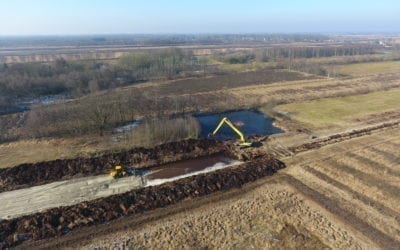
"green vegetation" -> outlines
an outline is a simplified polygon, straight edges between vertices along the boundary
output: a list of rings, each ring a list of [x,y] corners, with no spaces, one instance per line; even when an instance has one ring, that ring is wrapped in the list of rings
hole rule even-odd
[[[291,118],[309,128],[320,128],[345,125],[352,120],[368,115],[376,113],[394,110],[399,110],[400,89],[395,90],[374,92],[369,94],[344,97],[319,99],[319,100],[281,105],[277,106],[276,110],[288,114]]]
[[[394,73],[400,72],[400,61],[387,61],[385,62],[372,62],[366,63],[350,64],[339,66],[337,69],[337,73],[345,75],[358,76],[375,74]]]
[[[220,60],[226,63],[231,64],[243,64],[248,63],[254,60],[255,59],[255,55],[251,53],[243,53],[243,52],[241,53],[229,54],[225,56],[222,56],[222,58]]]

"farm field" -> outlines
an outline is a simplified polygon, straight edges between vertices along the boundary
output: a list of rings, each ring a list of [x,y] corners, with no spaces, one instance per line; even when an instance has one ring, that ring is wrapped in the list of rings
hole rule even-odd
[[[283,159],[288,167],[272,178],[263,179],[247,185],[241,189],[213,195],[149,213],[141,216],[99,227],[86,229],[58,240],[52,240],[45,243],[45,247],[60,246],[91,248],[104,247],[148,247],[155,248],[164,247],[175,248],[183,244],[190,247],[213,247],[240,248],[246,246],[280,248],[296,248],[300,247],[313,248],[376,248],[395,249],[400,245],[399,230],[399,188],[400,155],[397,149],[400,144],[400,129],[395,128],[313,150]]]
[[[115,100],[128,100],[129,96],[134,95],[133,103],[126,107],[122,107],[122,112],[129,112],[123,117],[128,121],[132,119],[139,118],[146,112],[162,108],[164,113],[204,111],[220,111],[231,109],[249,108],[267,103],[289,102],[289,104],[277,107],[289,107],[293,109],[306,105],[305,115],[312,110],[307,105],[317,104],[321,102],[327,105],[327,110],[329,110],[332,100],[343,105],[355,101],[350,108],[357,102],[362,108],[355,111],[360,112],[365,109],[382,109],[375,112],[383,111],[389,107],[396,110],[397,106],[396,98],[399,92],[396,88],[400,87],[400,81],[397,74],[384,76],[384,83],[375,77],[365,77],[345,80],[329,79],[298,80],[256,85],[249,82],[249,86],[199,92],[191,89],[192,93],[177,95],[172,95],[175,82],[153,85],[149,87],[145,85],[120,89],[101,95],[102,104],[106,107],[114,106]],[[103,137],[93,136],[68,137],[60,139],[21,140],[0,145],[0,166],[5,167],[24,163],[88,155],[95,152],[113,149],[118,150],[126,148],[134,144],[141,146],[137,137],[126,142],[112,143],[110,134]],[[74,101],[67,106],[57,105],[46,107],[39,107],[32,111],[37,117],[54,117],[54,121],[44,119],[38,124],[31,124],[29,114],[24,119],[28,126],[23,125],[19,128],[13,128],[13,134],[25,134],[30,126],[34,125],[36,132],[41,134],[54,133],[61,128],[76,129],[82,126],[76,114],[86,114],[91,112],[90,108],[97,96],[91,96]],[[342,121],[342,126],[337,126],[334,130],[331,125],[339,125],[339,117],[334,119],[323,109],[314,106],[315,118],[299,125],[324,130],[324,125],[329,125],[332,130],[327,132],[340,131],[352,122],[356,126],[379,122],[386,119],[395,119],[396,113],[389,115],[373,117],[367,116],[364,121],[358,122],[354,119],[346,122]],[[392,93],[386,98],[391,99],[392,103],[386,103],[384,98],[380,101],[381,105],[363,106],[363,104],[373,101],[367,97],[381,97],[386,93]],[[349,97],[316,100],[323,97],[329,97],[338,95]],[[359,100],[351,95],[361,97],[365,95],[358,95],[366,91],[372,92]],[[178,81],[177,85],[191,85],[191,81]],[[146,96],[158,96],[158,103],[145,97]],[[343,115],[352,109],[346,109],[339,114]],[[378,91],[390,88],[394,90],[380,92]],[[326,124],[322,117],[333,124]],[[305,100],[315,100],[311,102],[300,102]],[[286,120],[282,126],[289,126]],[[203,84],[210,83],[204,79]],[[200,86],[201,81],[197,79],[198,85]],[[267,108],[270,115],[271,108]],[[296,115],[292,118],[296,120]]]
[[[399,103],[400,97],[400,89],[393,89],[395,90],[373,92],[368,94],[334,98],[327,98],[304,102],[299,102],[277,106],[276,110],[285,114],[306,127],[313,130],[323,128],[335,127],[336,126],[343,127],[347,126],[353,122],[374,114],[389,112],[400,111],[400,107]]]
[[[5,78],[11,72],[7,87],[10,93],[19,93],[13,84],[19,79],[19,72],[31,72],[40,84],[48,73],[70,91],[71,96],[50,103],[34,102],[26,110],[5,112],[0,117],[0,200],[5,200],[0,208],[0,247],[43,248],[139,248],[172,249],[179,248],[358,249],[400,249],[400,66],[398,49],[377,45],[373,37],[357,44],[332,41],[328,43],[301,42],[267,45],[255,44],[173,46],[165,51],[162,46],[136,47],[77,47],[68,54],[68,47],[41,50],[36,54],[34,48],[16,53],[7,50],[1,59],[8,63],[0,66]],[[215,126],[205,129],[197,117],[227,117],[233,113],[243,113],[243,121],[229,118],[255,147],[241,147],[234,136],[223,142],[209,135]],[[249,132],[245,126],[261,127],[265,124],[279,132]],[[121,166],[121,178],[114,179],[109,172]],[[28,76],[21,88],[41,89],[29,84]],[[256,113],[260,121],[250,117],[247,113]],[[106,83],[97,81],[105,75]],[[57,60],[66,55],[69,61]],[[136,57],[131,51],[139,51]]]
[[[337,67],[337,73],[344,75],[357,76],[380,74],[395,73],[400,71],[400,61],[387,61],[385,62],[375,62],[361,63],[351,64],[340,66]]]

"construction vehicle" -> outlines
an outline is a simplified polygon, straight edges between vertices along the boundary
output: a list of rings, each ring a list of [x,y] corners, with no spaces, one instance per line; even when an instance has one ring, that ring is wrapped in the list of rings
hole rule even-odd
[[[215,130],[213,131],[212,136],[215,136],[216,134],[224,124],[228,125],[239,137],[240,141],[239,145],[242,147],[252,147],[253,143],[249,142],[247,142],[244,135],[227,117],[223,117],[225,118],[222,118]]]
[[[116,165],[112,171],[111,171],[109,175],[114,178],[119,178],[123,177],[127,175],[127,172],[124,167],[123,167],[119,165],[117,165],[117,167]]]
[[[125,167],[120,165],[116,165],[113,170],[110,171],[109,175],[114,178],[116,179],[128,176],[142,176],[150,172],[150,170],[146,169],[141,169],[130,167]]]

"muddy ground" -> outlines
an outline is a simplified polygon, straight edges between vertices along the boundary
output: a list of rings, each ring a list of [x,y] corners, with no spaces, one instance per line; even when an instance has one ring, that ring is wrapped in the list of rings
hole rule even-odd
[[[139,168],[155,166],[167,163],[223,152],[227,149],[222,143],[215,140],[191,140],[193,139],[179,142],[172,142],[160,145],[150,149],[142,148],[137,148],[124,152],[104,154],[100,156],[91,158],[83,158],[59,160],[29,164],[23,164],[15,167],[0,169],[0,192],[8,191],[50,183],[56,181],[67,180],[82,177],[108,174],[115,165],[131,166]]]
[[[36,214],[17,218],[10,220],[4,220],[0,222],[0,248],[5,247],[14,246],[26,240],[37,240],[44,239],[69,233],[71,230],[85,226],[105,223],[119,218],[123,216],[130,216],[173,204],[186,199],[190,199],[210,194],[218,191],[222,191],[241,187],[243,184],[254,181],[265,176],[273,175],[279,170],[285,167],[283,163],[276,159],[268,156],[259,158],[237,166],[208,173],[194,176],[157,186],[144,188],[128,192],[123,194],[111,196],[67,207],[55,208]]]

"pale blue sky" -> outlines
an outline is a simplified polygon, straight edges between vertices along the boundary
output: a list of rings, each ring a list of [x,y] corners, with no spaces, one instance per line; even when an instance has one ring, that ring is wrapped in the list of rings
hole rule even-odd
[[[41,35],[106,34],[163,33],[276,33],[311,32],[400,32],[400,0],[334,0],[330,1],[318,0],[278,0],[272,1],[250,0],[204,0],[200,1],[158,0],[129,1],[124,0],[0,0],[0,35]]]

